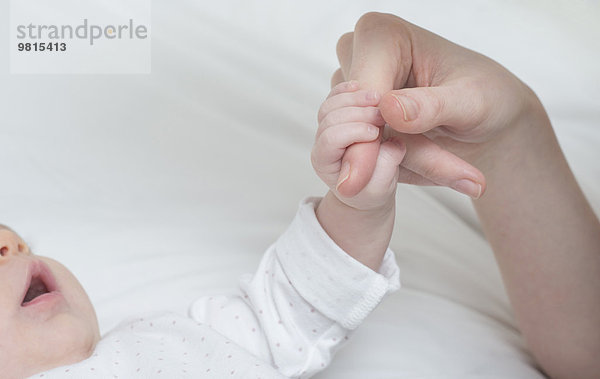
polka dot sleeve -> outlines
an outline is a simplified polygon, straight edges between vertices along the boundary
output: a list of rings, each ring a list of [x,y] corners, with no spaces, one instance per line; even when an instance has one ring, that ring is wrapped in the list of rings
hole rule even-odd
[[[286,231],[265,253],[255,274],[241,279],[239,295],[206,297],[199,299],[192,305],[190,314],[196,321],[206,324],[259,358],[269,363],[287,377],[298,378],[309,377],[327,366],[335,353],[349,338],[352,329],[356,328],[383,298],[386,294],[399,288],[399,271],[392,251],[388,250],[378,274],[348,255],[330,238],[320,225],[314,212],[320,198],[310,197],[301,201],[296,216]]]

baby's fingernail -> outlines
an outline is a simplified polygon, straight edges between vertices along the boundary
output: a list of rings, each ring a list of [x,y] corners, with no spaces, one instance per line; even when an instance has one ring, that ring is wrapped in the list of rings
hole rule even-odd
[[[367,91],[366,98],[369,101],[378,101],[380,97],[378,92],[374,90],[372,90],[368,92]]]
[[[344,162],[341,169],[337,185],[336,186],[336,192],[342,184],[349,178],[350,174],[350,163],[348,162]]]
[[[403,114],[404,121],[411,121],[417,118],[418,114],[418,105],[413,99],[406,96],[393,94],[394,97],[397,101],[402,110]]]
[[[367,130],[368,134],[374,137],[379,135],[379,128],[373,125],[369,124],[367,128]]]
[[[358,86],[358,81],[354,80],[351,80],[347,82],[347,86],[350,88],[353,88]]]
[[[477,199],[481,196],[482,186],[479,184],[467,179],[461,179],[454,183],[451,187],[452,188],[475,199]]]

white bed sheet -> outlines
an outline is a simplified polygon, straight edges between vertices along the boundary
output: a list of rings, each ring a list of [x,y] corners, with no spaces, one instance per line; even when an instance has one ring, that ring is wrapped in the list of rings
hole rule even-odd
[[[600,83],[598,38],[600,29],[591,22],[600,14],[593,2],[557,2],[550,8],[542,2],[418,1],[246,1],[210,2],[178,0],[153,3],[152,40],[152,74],[124,76],[8,75],[6,34],[0,34],[4,60],[0,60],[1,169],[0,221],[19,231],[35,252],[62,260],[80,279],[95,304],[103,333],[128,316],[163,309],[185,313],[190,301],[204,293],[232,288],[240,274],[253,271],[264,250],[287,227],[302,196],[325,194],[325,188],[312,172],[309,160],[317,108],[328,91],[329,77],[336,67],[335,44],[340,34],[352,29],[359,16],[370,9],[391,12],[498,60],[532,86],[546,104],[568,159],[596,211],[600,210],[599,120]],[[402,271],[403,288],[378,308],[334,362],[319,378],[540,378],[515,327],[501,279],[468,200],[444,189],[401,186],[398,192],[398,217],[392,242]]]

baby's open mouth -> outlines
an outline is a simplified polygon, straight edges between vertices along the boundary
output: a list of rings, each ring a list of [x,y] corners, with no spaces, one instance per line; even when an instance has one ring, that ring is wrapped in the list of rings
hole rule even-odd
[[[34,299],[46,293],[50,292],[41,278],[38,276],[32,278],[29,287],[23,300],[22,305],[25,305],[30,302]]]
[[[37,303],[35,300],[47,294],[55,292],[57,288],[54,277],[48,266],[43,261],[33,261],[29,267],[27,281],[24,290],[23,300],[22,301],[21,306],[26,306],[30,304]]]

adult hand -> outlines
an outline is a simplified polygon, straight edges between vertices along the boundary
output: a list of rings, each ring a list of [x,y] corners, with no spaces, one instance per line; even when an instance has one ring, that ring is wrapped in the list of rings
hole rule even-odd
[[[578,185],[561,150],[549,119],[540,101],[528,87],[500,65],[486,57],[461,47],[392,15],[369,13],[360,19],[353,33],[345,34],[337,44],[341,69],[334,74],[333,82],[350,79],[358,80],[363,89],[376,89],[382,96],[378,107],[389,126],[387,133],[399,136],[405,143],[407,151],[401,164],[399,181],[418,184],[431,183],[449,186],[477,198],[485,188],[484,177],[470,163],[485,173],[488,186],[485,196],[473,202],[484,232],[493,250],[509,296],[519,328],[530,350],[544,371],[552,378],[597,378],[600,371],[600,332],[598,325],[600,310],[600,222]],[[359,191],[370,177],[380,141],[351,145],[343,157],[353,168],[351,176],[338,187],[340,193]]]
[[[484,145],[509,128],[535,98],[534,92],[499,64],[484,56],[455,44],[393,15],[367,12],[357,23],[354,32],[343,35],[338,42],[337,51],[340,67],[332,77],[332,85],[348,80],[357,80],[361,88],[376,90],[381,97],[379,108],[389,127],[382,134],[384,138],[391,133],[400,137],[407,146],[406,156],[400,167],[399,181],[410,184],[447,186],[477,199],[485,192],[486,183],[483,174],[468,162],[475,163],[485,150]],[[380,141],[355,144],[346,151],[343,162],[350,162],[351,174],[337,189],[345,196],[352,196],[361,191],[369,180],[374,169]]]

